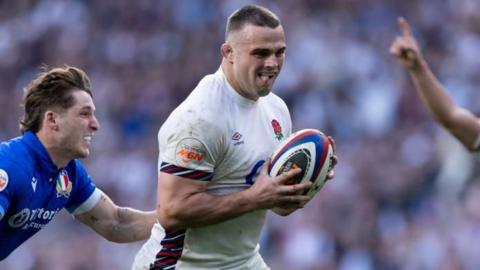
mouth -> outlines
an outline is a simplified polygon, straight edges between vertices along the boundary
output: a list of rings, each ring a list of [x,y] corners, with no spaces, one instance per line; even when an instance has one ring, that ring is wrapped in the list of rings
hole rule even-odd
[[[262,84],[272,84],[274,79],[276,78],[277,74],[277,72],[273,72],[271,71],[267,72],[263,71],[264,72],[259,72],[257,73],[257,77],[261,80]]]
[[[86,135],[88,136],[84,136],[83,138],[85,142],[89,145],[91,144],[91,142],[93,135]]]

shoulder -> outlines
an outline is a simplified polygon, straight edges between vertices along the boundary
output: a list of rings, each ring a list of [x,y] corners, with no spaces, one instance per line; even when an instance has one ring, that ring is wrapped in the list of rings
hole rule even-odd
[[[266,96],[263,99],[264,104],[265,102],[265,106],[267,106],[271,109],[277,114],[283,115],[285,117],[289,118],[290,116],[289,110],[287,105],[284,100],[277,95],[273,93],[270,93],[270,94]]]
[[[179,107],[184,114],[190,114],[195,113],[198,117],[206,119],[211,119],[210,116],[217,115],[218,118],[218,113],[226,104],[225,100],[226,98],[226,86],[224,82],[222,73],[216,72],[216,73],[205,76],[198,84],[184,102]]]
[[[66,169],[68,173],[74,177],[75,179],[79,179],[88,178],[88,173],[85,167],[81,161],[77,159],[74,159],[69,163],[65,169]]]
[[[32,161],[32,156],[28,148],[25,143],[22,139],[22,137],[17,137],[4,142],[0,143],[0,161],[5,160],[12,162],[22,163],[22,164],[26,163],[25,161]]]
[[[265,97],[265,101],[269,103],[269,105],[278,107],[279,109],[286,110],[288,111],[288,107],[283,99],[274,93],[272,91],[270,94]]]
[[[205,130],[212,131],[217,129],[220,125],[225,105],[224,91],[221,80],[216,73],[204,77],[190,94],[170,115],[162,127],[164,129],[179,131],[184,130]]]
[[[35,165],[33,158],[26,145],[22,142],[20,138],[15,138],[8,141],[2,142],[0,145],[0,170],[4,171],[8,176],[10,178],[20,179],[22,176],[26,175],[32,171]]]

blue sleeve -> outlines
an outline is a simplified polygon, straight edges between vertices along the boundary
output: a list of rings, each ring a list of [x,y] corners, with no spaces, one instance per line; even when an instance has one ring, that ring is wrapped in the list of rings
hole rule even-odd
[[[88,174],[85,168],[81,162],[75,159],[72,170],[74,170],[74,181],[71,196],[68,202],[65,207],[70,213],[74,213],[76,209],[83,205],[88,199],[91,204],[91,200],[89,200],[94,194],[96,190],[96,187],[91,178]]]
[[[13,197],[14,191],[14,187],[12,179],[14,177],[11,172],[13,170],[9,170],[5,165],[0,163],[0,220],[1,220],[7,211],[10,205],[10,203]]]

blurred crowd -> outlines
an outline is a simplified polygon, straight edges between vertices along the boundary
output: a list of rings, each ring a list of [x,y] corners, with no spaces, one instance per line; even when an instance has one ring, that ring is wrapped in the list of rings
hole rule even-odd
[[[261,252],[272,269],[321,270],[440,270],[479,269],[480,265],[480,185],[476,158],[436,124],[420,102],[407,75],[388,54],[388,47],[399,31],[395,20],[402,14],[411,22],[426,58],[456,103],[480,114],[480,2],[473,0],[423,0],[415,1],[349,0],[245,1],[241,0],[83,1],[46,0],[42,1],[0,1],[0,141],[19,135],[18,124],[21,114],[22,89],[44,65],[52,67],[66,64],[81,67],[90,75],[101,128],[94,138],[92,155],[84,161],[97,185],[118,203],[146,210],[155,209],[157,172],[157,131],[169,114],[190,92],[203,75],[215,72],[221,60],[219,50],[224,36],[226,16],[244,4],[255,3],[268,7],[278,14],[286,30],[288,50],[285,66],[273,90],[286,101],[291,111],[294,129],[317,128],[336,138],[339,161],[334,180],[328,183],[306,207],[286,218],[269,215],[261,243]],[[133,257],[142,244],[110,244],[64,212],[0,264],[0,269],[31,270],[130,269]]]

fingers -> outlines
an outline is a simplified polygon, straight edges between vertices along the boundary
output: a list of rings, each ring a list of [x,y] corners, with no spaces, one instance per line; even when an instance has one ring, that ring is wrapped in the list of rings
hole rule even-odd
[[[333,155],[331,158],[330,163],[331,161],[329,168],[329,172],[328,172],[326,180],[330,180],[330,179],[334,178],[335,175],[334,168],[338,162],[338,159],[336,155]],[[333,151],[335,152],[336,144],[335,140],[330,136],[328,136],[328,140],[329,139],[332,146]]]
[[[391,55],[398,57],[401,55],[401,48],[403,44],[402,39],[401,37],[397,36],[394,41],[390,47],[389,51]]]
[[[338,159],[336,155],[333,155],[331,158],[331,162],[329,170],[327,176],[326,181],[327,181],[334,178],[335,176],[335,172],[334,168],[337,164],[338,163]]]
[[[406,37],[411,37],[412,35],[411,27],[410,26],[406,19],[403,17],[399,17],[397,21],[398,21],[399,26],[403,36]]]
[[[309,196],[301,195],[293,195],[291,196],[284,196],[279,199],[279,204],[277,205],[281,206],[291,208],[291,207],[300,208],[304,206],[305,204],[309,202],[311,198]]]
[[[293,195],[301,193],[310,189],[312,183],[308,181],[307,181],[292,185],[287,185],[279,186],[278,193],[284,195]]]
[[[333,151],[335,151],[336,147],[336,143],[334,139],[332,138],[334,137],[328,136],[326,137],[329,139],[330,143],[332,146]]]
[[[332,170],[337,164],[338,162],[338,157],[335,155],[334,154],[331,158],[331,164],[330,166]]]
[[[326,181],[333,179],[335,176],[335,170],[333,169],[329,171],[327,175]]]
[[[275,181],[276,181],[280,184],[286,184],[290,182],[294,177],[301,173],[302,170],[300,168],[296,168],[285,172],[276,177]]]
[[[414,37],[410,37],[410,39],[401,36],[397,36],[391,46],[389,50],[390,54],[391,54],[397,57],[401,57],[405,58],[406,56],[406,52],[409,51],[414,51],[414,43],[412,42],[413,38]]]
[[[417,48],[413,37],[411,37],[407,38],[398,36],[394,41],[391,46],[389,50],[389,53],[401,61],[415,61],[418,59],[418,55],[420,54]]]

